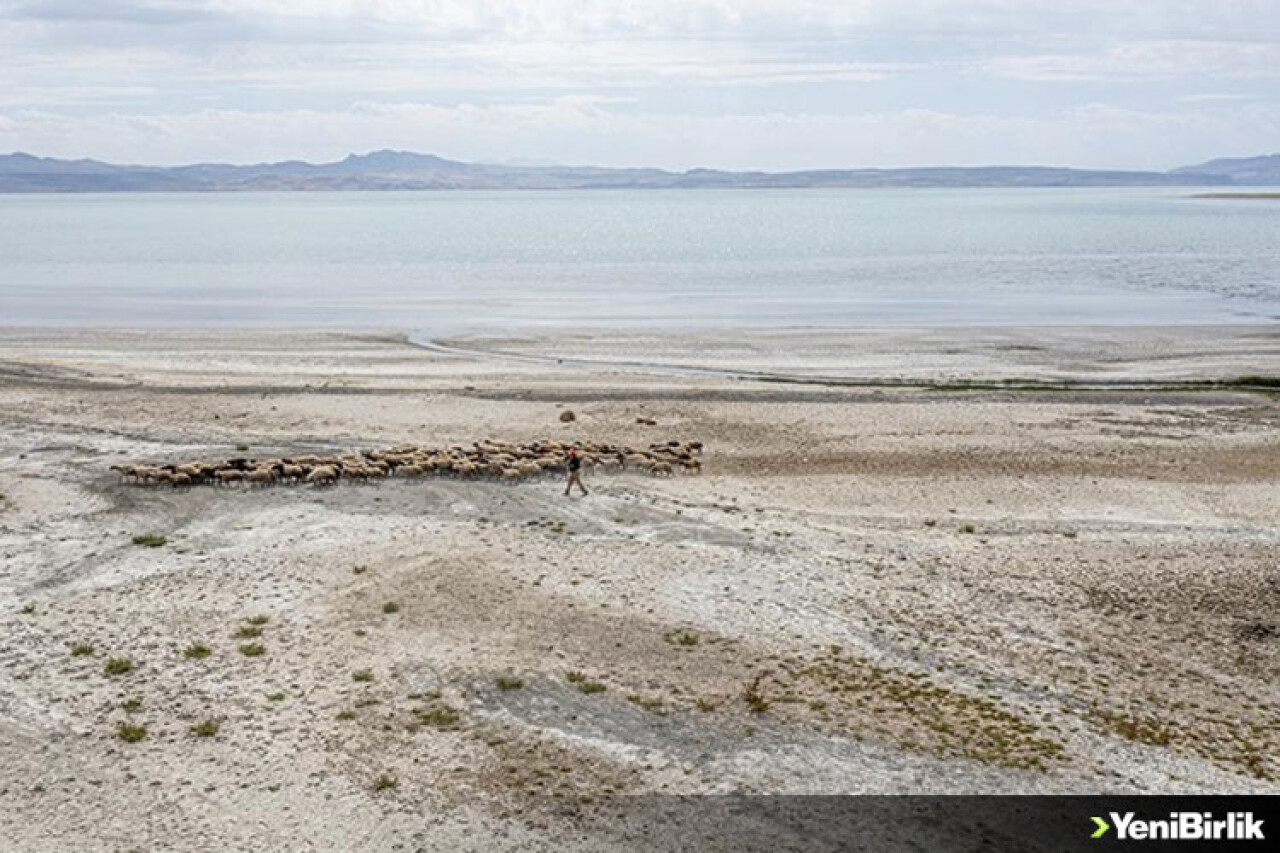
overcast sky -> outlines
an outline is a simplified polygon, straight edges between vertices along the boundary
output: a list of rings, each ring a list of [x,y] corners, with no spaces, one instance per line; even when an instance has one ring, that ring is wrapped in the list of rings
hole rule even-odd
[[[467,160],[748,169],[945,164],[1034,164],[1163,169],[1220,156],[1243,156],[1280,151],[1280,0],[527,0],[0,0],[0,151],[164,164],[204,161],[327,160],[380,148],[407,149]]]

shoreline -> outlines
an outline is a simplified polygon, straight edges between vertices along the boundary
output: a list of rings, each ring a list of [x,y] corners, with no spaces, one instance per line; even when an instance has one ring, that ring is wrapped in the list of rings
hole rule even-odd
[[[1171,382],[1280,371],[1280,328],[1263,327],[839,332],[635,336],[575,334],[467,338],[467,345],[519,355],[426,351],[394,333],[0,330],[0,633],[0,787],[9,791],[0,830],[22,849],[134,845],[228,850],[279,836],[326,850],[387,850],[429,833],[432,843],[491,846],[530,835],[566,851],[609,848],[608,834],[546,804],[623,795],[914,793],[1280,793],[1280,596],[1273,557],[1280,546],[1280,400],[1237,388],[934,388],[1015,369],[1037,381]],[[121,483],[111,464],[344,453],[395,446],[462,447],[489,440],[606,442],[641,448],[674,439],[705,442],[701,474],[589,473],[590,497],[563,498],[561,482],[389,477],[360,484],[174,488]],[[830,386],[829,375],[886,377],[920,385]],[[741,380],[718,370],[795,373],[805,384]],[[108,676],[108,659],[130,657],[137,669]],[[121,741],[121,723],[146,728],[142,741]],[[693,358],[715,374],[668,372]],[[206,738],[191,729],[211,719],[220,727]]]

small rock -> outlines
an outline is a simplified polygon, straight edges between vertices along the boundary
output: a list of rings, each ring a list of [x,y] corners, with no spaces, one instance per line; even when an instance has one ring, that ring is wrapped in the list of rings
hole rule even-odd
[[[576,420],[576,416],[574,412],[570,410],[566,410],[559,415],[559,420],[563,423],[568,423]]]

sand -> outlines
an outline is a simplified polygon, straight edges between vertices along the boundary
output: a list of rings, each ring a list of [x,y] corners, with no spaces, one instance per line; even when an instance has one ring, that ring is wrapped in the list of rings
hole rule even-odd
[[[401,334],[131,332],[0,330],[0,834],[12,850],[589,850],[627,847],[578,797],[717,793],[1280,793],[1280,402],[1272,393],[1181,383],[1280,373],[1280,335],[1272,326],[1219,328],[671,335],[553,335],[453,340],[449,354],[412,345]],[[590,497],[566,499],[555,480],[516,485],[436,479],[311,488],[173,490],[120,484],[111,463],[366,449],[398,443],[466,444],[485,438],[604,440],[641,446],[675,437],[706,442],[703,475],[589,474]],[[1014,379],[1085,383],[1075,390],[936,387],[938,382]],[[821,384],[831,378],[910,380],[906,388]],[[734,370],[786,375],[787,381],[733,378]],[[107,660],[126,657],[136,668],[108,676]],[[146,728],[139,742],[121,740],[121,723]],[[159,548],[132,544],[138,533],[165,537]],[[665,369],[662,364],[730,371],[725,375]],[[191,730],[207,719],[219,724],[211,737]]]

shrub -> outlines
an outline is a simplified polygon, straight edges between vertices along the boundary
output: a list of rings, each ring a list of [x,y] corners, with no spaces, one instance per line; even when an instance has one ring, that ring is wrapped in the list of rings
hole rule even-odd
[[[156,534],[139,534],[132,537],[132,543],[136,545],[150,547],[159,547],[164,545],[168,542],[165,536]]]
[[[236,632],[236,637],[243,639],[259,638],[262,634],[262,628],[256,625],[241,625]]]
[[[143,704],[141,699],[135,697],[131,697],[120,704],[121,709],[127,712],[135,712],[141,709]]]
[[[92,644],[83,642],[72,644],[70,652],[72,656],[88,656],[93,654],[95,650],[94,646]]]
[[[183,656],[188,659],[202,659],[211,655],[212,651],[209,647],[201,643],[196,643],[187,647],[183,652]]]
[[[262,644],[253,643],[241,645],[239,649],[242,654],[247,657],[256,657],[265,654],[265,648]]]
[[[366,683],[375,681],[375,675],[371,670],[367,669],[354,671],[352,674],[352,681]]]
[[[385,614],[393,614],[399,612],[400,606],[396,601],[389,601],[384,604],[382,609]]]
[[[503,691],[510,691],[520,689],[524,687],[524,681],[520,678],[512,676],[499,676],[495,681],[497,687]]]
[[[375,792],[391,789],[395,789],[398,785],[398,779],[387,774],[382,774],[374,781],[373,788]]]

